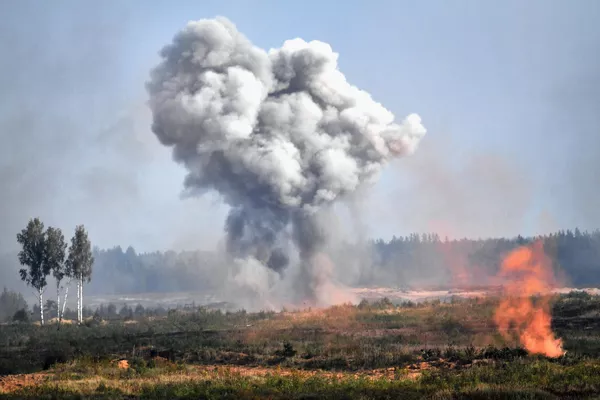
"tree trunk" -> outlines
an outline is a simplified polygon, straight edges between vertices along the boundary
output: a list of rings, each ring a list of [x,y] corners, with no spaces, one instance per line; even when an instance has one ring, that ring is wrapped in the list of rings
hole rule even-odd
[[[60,281],[57,281],[57,318],[59,326],[61,322],[61,317],[60,298]]]
[[[80,305],[80,310],[81,320],[83,323],[83,276],[81,276],[80,293],[81,302]]]
[[[61,312],[61,320],[64,316],[64,315],[66,307],[68,292],[69,291],[70,279],[69,280],[67,283],[66,290],[65,288],[65,293],[63,301],[63,304]]]
[[[77,322],[79,325],[80,321],[80,315],[79,313],[81,300],[80,297],[80,280],[78,276],[77,278]]]
[[[41,288],[39,290],[38,288],[39,297],[40,315],[41,321],[41,325],[44,325],[44,320],[43,301],[43,292]]]

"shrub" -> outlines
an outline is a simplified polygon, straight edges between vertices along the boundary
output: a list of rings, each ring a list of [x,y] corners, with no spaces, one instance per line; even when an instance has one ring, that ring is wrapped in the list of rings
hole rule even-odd
[[[48,352],[44,358],[43,365],[43,369],[46,370],[59,363],[65,363],[73,359],[74,354],[73,350],[69,345],[65,344],[57,344],[56,347],[48,351]]]
[[[17,311],[16,311],[12,318],[14,322],[24,323],[28,323],[30,321],[30,317],[29,314],[26,309],[21,309]]]
[[[278,356],[285,357],[285,358],[292,357],[296,355],[297,351],[294,349],[292,344],[286,341],[283,345],[283,349],[282,350],[278,350],[274,353]]]

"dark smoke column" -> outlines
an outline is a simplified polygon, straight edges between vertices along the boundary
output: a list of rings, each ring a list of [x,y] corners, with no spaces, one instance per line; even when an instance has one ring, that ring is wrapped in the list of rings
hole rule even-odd
[[[286,41],[281,48],[265,51],[254,46],[225,18],[190,22],[160,53],[162,61],[152,72],[147,86],[153,118],[152,129],[163,145],[172,147],[174,159],[185,165],[189,172],[184,182],[188,192],[200,194],[215,189],[232,208],[226,222],[228,252],[236,259],[253,259],[282,274],[294,251],[299,254],[303,270],[308,278],[307,290],[313,291],[320,266],[314,260],[327,238],[326,228],[319,226],[319,213],[338,199],[354,191],[361,185],[374,181],[385,163],[392,158],[412,154],[425,132],[418,115],[412,114],[396,124],[393,115],[367,93],[349,84],[337,67],[337,56],[328,44],[318,41],[306,42],[300,39]]]

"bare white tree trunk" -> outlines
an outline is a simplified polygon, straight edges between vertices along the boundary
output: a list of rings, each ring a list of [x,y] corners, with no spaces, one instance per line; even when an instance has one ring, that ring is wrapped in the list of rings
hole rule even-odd
[[[69,288],[70,282],[71,280],[69,279],[66,287],[65,292],[62,309],[60,315],[61,320],[63,317],[64,319],[64,315],[66,307],[67,299]]]
[[[80,305],[80,310],[81,320],[83,323],[83,276],[81,276],[80,293],[81,302]]]
[[[44,325],[44,320],[43,301],[43,291],[40,287],[40,289],[38,289],[39,297],[40,315],[41,321],[41,325]]]
[[[57,281],[57,314],[58,324],[60,324],[61,320],[61,316],[60,297],[60,283],[61,282]]]
[[[80,276],[80,284],[79,288],[80,292],[80,301],[79,318],[81,324],[83,321],[82,313],[83,303],[83,293],[82,288],[83,284],[83,280]]]
[[[80,315],[79,313],[81,300],[80,297],[81,292],[80,291],[80,280],[78,276],[77,279],[77,322],[80,323]]]

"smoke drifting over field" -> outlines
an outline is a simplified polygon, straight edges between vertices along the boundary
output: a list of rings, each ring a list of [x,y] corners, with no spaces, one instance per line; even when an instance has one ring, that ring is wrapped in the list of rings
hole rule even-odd
[[[397,124],[393,114],[363,91],[349,84],[337,67],[337,55],[327,43],[297,39],[286,41],[281,48],[265,51],[255,46],[225,18],[190,22],[161,52],[162,61],[152,72],[147,86],[153,118],[152,130],[163,145],[173,147],[173,158],[187,167],[186,190],[191,196],[215,190],[231,208],[226,224],[227,253],[238,262],[255,269],[256,262],[270,270],[265,276],[286,276],[288,264],[298,265],[293,290],[299,297],[317,303],[325,302],[321,293],[330,283],[327,272],[330,268],[324,253],[328,238],[327,225],[320,223],[332,204],[376,180],[379,172],[390,159],[414,153],[425,130],[418,115],[411,114]]]

